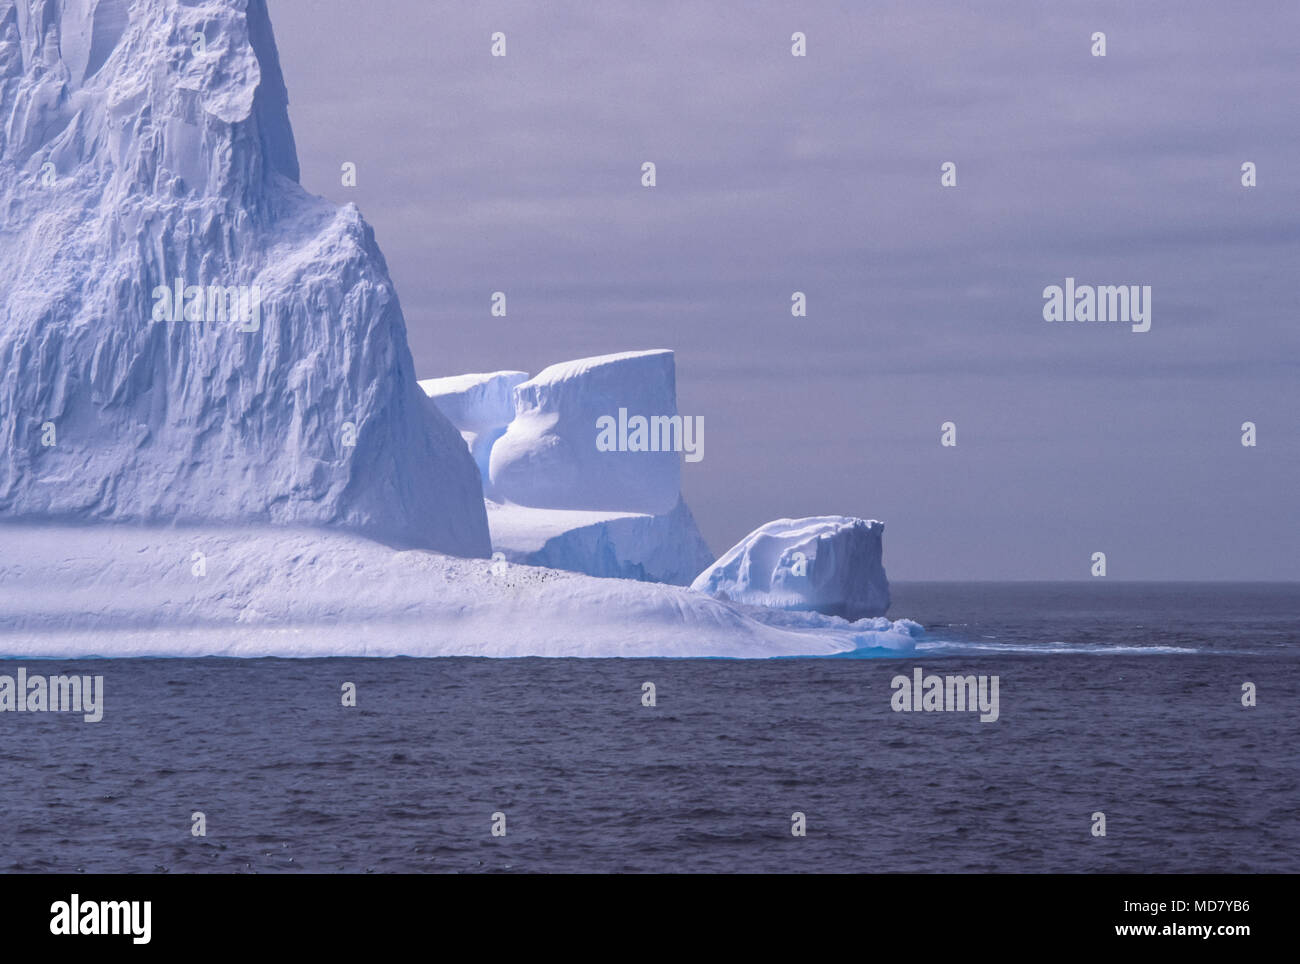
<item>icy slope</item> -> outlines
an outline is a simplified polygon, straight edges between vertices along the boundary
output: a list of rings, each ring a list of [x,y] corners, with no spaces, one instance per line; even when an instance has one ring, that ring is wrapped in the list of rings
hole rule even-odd
[[[602,452],[597,449],[597,420],[603,416],[617,418],[621,407],[631,415],[676,416],[674,353],[658,350],[599,356],[553,365],[514,388],[516,416],[491,450],[490,478],[495,498],[517,504],[541,508],[620,511],[659,514],[671,512],[679,501],[682,455],[677,452]]]
[[[415,381],[401,308],[372,232],[352,205],[339,209],[301,190],[286,95],[264,0],[0,0],[0,452],[0,518],[338,525],[397,543],[486,556],[488,532],[474,463],[454,428],[425,401]],[[178,286],[191,315],[166,310],[161,293]],[[246,312],[231,320],[221,298],[242,291]]]
[[[585,573],[592,576],[625,578],[687,586],[715,558],[703,539],[685,502],[680,500],[672,512],[660,515],[529,508],[488,502],[487,509],[493,549],[502,553],[508,561]]]
[[[852,620],[883,616],[890,606],[888,581],[882,564],[883,522],[836,516],[826,516],[792,520],[775,520],[755,530],[698,576],[690,588],[721,599],[791,610],[811,610]]]
[[[0,656],[440,656],[708,656],[763,657],[868,650],[897,655],[911,650],[922,628],[907,621],[874,620],[854,624],[818,614],[771,613],[718,601],[685,589],[629,580],[601,579],[546,569],[456,558],[421,550],[400,551],[341,531],[264,527],[249,529],[156,529],[122,526],[41,527],[0,525]]]

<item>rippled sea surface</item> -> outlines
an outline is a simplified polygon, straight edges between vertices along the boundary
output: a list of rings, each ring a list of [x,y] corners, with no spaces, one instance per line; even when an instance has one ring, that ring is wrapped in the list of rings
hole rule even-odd
[[[105,719],[92,725],[71,714],[0,713],[0,868],[10,872],[959,871],[1300,872],[1300,586],[1105,584],[901,584],[890,616],[914,618],[928,628],[917,654],[895,659],[667,660],[416,659],[0,661],[0,674],[103,674]],[[971,713],[895,713],[890,680],[918,666],[928,672],[999,676],[1000,719],[987,724]],[[357,684],[358,707],[340,705],[345,681]],[[806,814],[807,837],[791,836],[791,814]],[[1242,707],[1242,683],[1256,685],[1258,706]],[[193,812],[205,814],[207,836],[191,835]],[[643,683],[655,684],[657,706],[642,706]],[[1090,833],[1097,811],[1106,814],[1106,837]],[[496,812],[505,814],[505,837],[490,833]]]

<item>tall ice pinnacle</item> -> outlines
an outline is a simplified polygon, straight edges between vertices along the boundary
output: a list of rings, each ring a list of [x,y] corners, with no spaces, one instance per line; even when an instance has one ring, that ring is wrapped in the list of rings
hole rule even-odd
[[[477,469],[456,430],[424,400],[416,381],[400,304],[372,231],[352,204],[340,209],[300,188],[286,89],[264,0],[0,0],[0,519],[169,523],[262,523],[339,526],[399,544],[487,556],[490,546]]]

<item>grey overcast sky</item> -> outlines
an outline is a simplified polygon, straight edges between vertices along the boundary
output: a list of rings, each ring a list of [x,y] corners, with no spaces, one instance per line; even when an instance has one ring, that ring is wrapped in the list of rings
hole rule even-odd
[[[886,521],[886,566],[892,579],[1088,579],[1091,553],[1106,551],[1110,579],[1300,579],[1300,2],[1178,0],[954,2],[436,2],[432,0],[270,0],[305,187],[340,203],[354,200],[374,227],[399,292],[419,376],[541,367],[568,358],[630,349],[675,348],[680,411],[705,417],[705,460],[683,466],[685,495],[715,553],[771,518],[843,513]],[[1152,328],[1044,322],[1042,288],[1070,276],[1082,283],[1152,285]],[[508,293],[508,317],[490,317],[492,291]],[[957,447],[940,446],[940,423],[957,423]],[[807,292],[808,317],[790,316],[794,290]],[[491,32],[506,33],[507,57],[489,56]],[[957,163],[957,187],[940,187],[942,162]],[[340,185],[342,162],[357,163],[357,187]],[[1241,186],[1242,162],[1257,164],[1258,187]],[[645,160],[657,164],[657,187],[639,185]],[[807,57],[791,56],[792,32],[807,34]],[[1245,420],[1258,424],[1258,446],[1240,444]],[[1107,56],[1091,56],[1093,32],[1106,33]]]

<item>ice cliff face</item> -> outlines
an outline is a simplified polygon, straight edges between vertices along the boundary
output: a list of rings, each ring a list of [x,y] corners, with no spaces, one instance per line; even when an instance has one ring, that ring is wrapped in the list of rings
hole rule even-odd
[[[620,511],[659,514],[671,512],[679,499],[682,455],[675,451],[600,451],[597,447],[597,420],[603,417],[617,418],[622,408],[631,416],[677,416],[674,354],[669,350],[652,350],[598,356],[553,365],[514,388],[515,418],[491,450],[490,479],[495,496],[516,504],[542,508]]]
[[[507,561],[577,572],[599,577],[631,579],[687,586],[714,558],[684,500],[680,499],[672,512],[656,515],[636,513],[541,509],[488,502],[488,518],[494,551],[499,551]]]
[[[478,475],[459,434],[423,398],[415,379],[400,304],[372,232],[353,205],[339,209],[302,191],[285,92],[265,0],[0,0],[0,449],[0,520],[38,519],[336,525],[397,543],[468,555],[487,555],[490,545]]]
[[[690,588],[721,599],[788,610],[814,611],[851,620],[884,616],[890,605],[889,587],[882,561],[883,522],[838,516],[824,516],[796,520],[784,519],[770,522],[753,531],[696,578]]]

